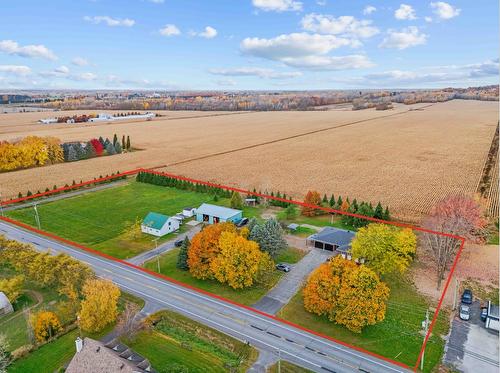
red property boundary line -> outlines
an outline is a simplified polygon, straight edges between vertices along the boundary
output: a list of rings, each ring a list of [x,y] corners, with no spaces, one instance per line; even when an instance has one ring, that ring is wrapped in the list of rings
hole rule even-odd
[[[357,214],[342,211],[297,201],[280,198],[260,193],[253,192],[238,188],[217,184],[164,172],[141,168],[139,168],[114,175],[87,181],[70,186],[59,188],[49,191],[6,201],[0,201],[0,205],[3,206],[26,201],[31,199],[49,196],[56,193],[68,191],[85,186],[103,182],[126,176],[131,176],[143,172],[164,176],[218,188],[274,200],[292,203],[297,205],[354,217],[404,228],[408,228],[417,231],[445,236],[459,240],[461,243],[456,256],[454,260],[427,333],[425,337],[415,365],[411,367],[405,364],[388,358],[306,328],[291,322],[258,310],[184,283],[174,279],[109,255],[58,236],[49,232],[37,229],[16,220],[0,216],[0,220],[13,224],[36,233],[68,244],[72,246],[149,274],[155,277],[160,278],[197,292],[248,310],[307,332],[385,361],[417,372],[421,360],[426,346],[436,322],[447,291],[465,244],[465,239],[460,236],[443,232],[439,232],[403,223],[384,220]]]

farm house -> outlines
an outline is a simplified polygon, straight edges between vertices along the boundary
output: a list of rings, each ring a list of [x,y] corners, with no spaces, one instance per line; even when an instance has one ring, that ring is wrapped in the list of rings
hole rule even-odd
[[[196,211],[196,221],[203,222],[211,224],[222,222],[234,222],[240,220],[242,217],[242,211],[230,208],[209,204],[203,203]]]
[[[180,224],[179,220],[173,218],[169,216],[153,212],[149,212],[144,219],[141,225],[141,231],[144,233],[153,235],[159,237],[161,237],[167,234],[175,231],[179,229]]]
[[[332,227],[325,227],[319,232],[312,235],[308,237],[306,242],[308,246],[310,246],[324,250],[336,252],[340,253],[344,258],[351,259],[350,254],[351,242],[355,235],[355,233],[351,231]]]

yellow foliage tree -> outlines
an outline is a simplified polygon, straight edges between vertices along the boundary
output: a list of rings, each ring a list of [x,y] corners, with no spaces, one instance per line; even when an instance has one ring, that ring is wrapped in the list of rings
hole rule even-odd
[[[352,243],[352,257],[358,259],[363,258],[368,266],[380,275],[397,272],[402,273],[405,271],[415,256],[417,243],[417,238],[413,231],[409,228],[404,229],[384,224],[370,224],[367,226],[359,229]]]
[[[55,336],[56,334],[62,330],[61,325],[57,316],[55,313],[48,311],[42,311],[35,316],[34,323],[34,331],[35,337],[38,342],[43,342]]]
[[[308,312],[327,316],[329,320],[341,325],[354,332],[360,333],[365,326],[373,325],[384,320],[386,309],[385,303],[389,296],[389,289],[372,270],[363,265],[359,266],[353,262],[338,256],[328,262],[319,266],[309,277],[303,291],[304,307]]]
[[[213,278],[213,273],[210,267],[210,263],[220,253],[219,240],[222,232],[236,232],[236,227],[231,223],[218,223],[206,227],[200,232],[195,235],[191,241],[188,251],[188,264],[190,273],[196,278],[203,279]]]
[[[234,289],[239,289],[252,286],[255,280],[262,254],[257,243],[253,241],[250,241],[234,232],[222,232],[219,241],[220,253],[210,262],[210,267],[215,278],[222,283],[226,283]]]
[[[4,293],[7,297],[11,303],[15,302],[20,295],[22,294],[22,290],[24,285],[24,276],[20,275],[10,278],[0,279],[0,291]]]
[[[109,324],[115,321],[118,313],[117,307],[120,294],[120,289],[109,280],[95,279],[88,279],[83,286],[83,291],[84,299],[82,300],[80,312],[78,313],[80,326],[83,330],[91,332],[96,332],[100,331]]]

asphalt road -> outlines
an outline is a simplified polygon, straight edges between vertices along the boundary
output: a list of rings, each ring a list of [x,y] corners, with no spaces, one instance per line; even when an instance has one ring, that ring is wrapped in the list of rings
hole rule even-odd
[[[123,290],[139,296],[147,301],[172,310],[236,338],[245,341],[258,348],[276,353],[283,359],[317,372],[334,372],[338,373],[357,372],[381,373],[410,372],[406,369],[296,328],[253,311],[243,308],[184,287],[155,277],[122,263],[112,261],[46,238],[1,221],[0,226],[0,233],[12,239],[32,244],[41,251],[49,248],[54,252],[64,252],[92,267],[98,276],[111,279]]]

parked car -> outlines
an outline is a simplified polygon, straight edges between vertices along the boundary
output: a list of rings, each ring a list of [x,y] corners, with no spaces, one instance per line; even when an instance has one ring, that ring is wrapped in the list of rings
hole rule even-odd
[[[243,218],[236,224],[238,228],[239,227],[242,227],[246,225],[247,223],[248,225],[249,219],[247,218]]]
[[[460,319],[465,320],[469,320],[470,318],[470,310],[469,306],[461,304],[463,305],[460,306],[459,315]]]
[[[465,289],[462,295],[461,301],[465,304],[472,304],[473,300],[473,298],[472,291],[469,289]]]
[[[174,243],[175,248],[176,247],[180,247],[182,244],[184,240],[185,239],[178,239],[180,240],[176,240]]]
[[[487,318],[488,312],[488,311],[487,307],[482,307],[481,309],[481,313],[480,315],[481,321],[485,322]]]
[[[280,263],[276,265],[276,269],[286,272],[289,272],[290,271],[290,267],[287,265],[283,263]]]

